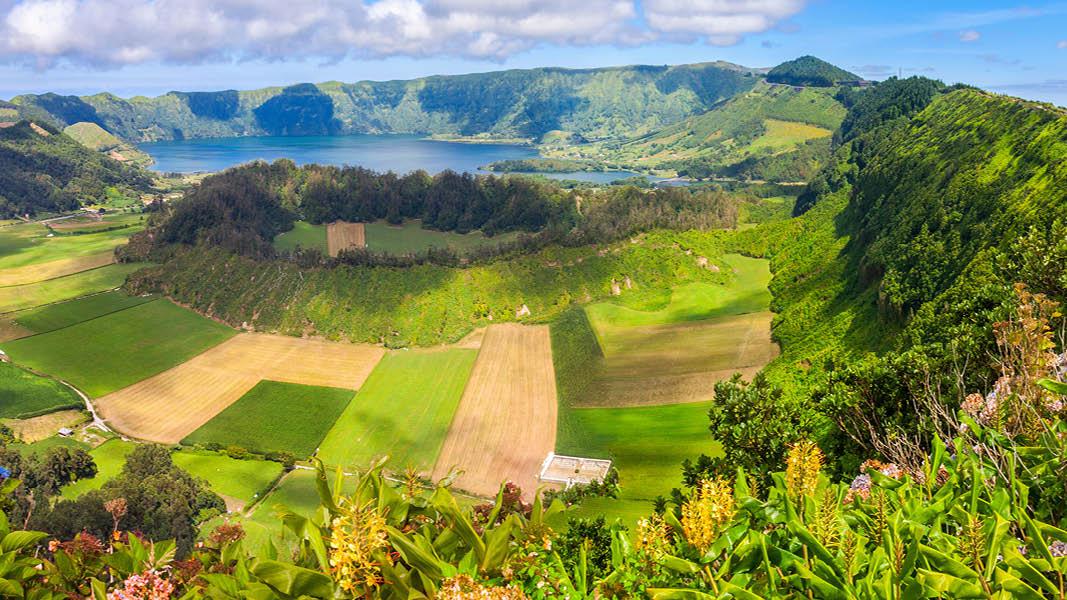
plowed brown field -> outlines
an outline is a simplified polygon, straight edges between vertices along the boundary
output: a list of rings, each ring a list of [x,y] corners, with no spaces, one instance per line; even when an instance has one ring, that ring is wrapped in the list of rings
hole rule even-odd
[[[300,384],[358,389],[385,352],[380,347],[332,342],[266,334],[247,333],[238,335],[178,366],[145,380],[103,397],[96,403],[101,416],[120,431],[138,438],[164,443],[176,443],[230,405],[263,379]]]
[[[327,225],[327,246],[329,255],[333,257],[337,257],[340,251],[351,248],[364,248],[366,244],[365,228],[363,223],[350,223],[341,221],[337,221]]]
[[[557,416],[557,397],[548,326],[491,325],[485,333],[479,354],[433,471],[434,479],[444,477],[455,466],[465,471],[455,483],[457,488],[479,495],[488,496],[495,494],[503,481],[512,481],[521,486],[528,500],[534,495],[542,462],[555,447]]]

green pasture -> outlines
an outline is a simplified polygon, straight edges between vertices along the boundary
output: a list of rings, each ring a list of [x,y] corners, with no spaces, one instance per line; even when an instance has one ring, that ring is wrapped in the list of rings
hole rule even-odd
[[[619,472],[621,490],[618,500],[600,499],[584,505],[584,513],[602,512],[610,516],[632,517],[651,512],[651,500],[660,495],[669,496],[670,490],[681,485],[681,462],[686,459],[694,459],[703,453],[712,456],[721,454],[721,447],[709,436],[707,414],[710,403],[693,403],[649,407],[572,409],[561,406],[561,419],[568,421],[570,426],[561,428],[557,443],[557,454],[611,459]]]
[[[324,254],[328,253],[326,230],[325,225],[314,225],[304,221],[296,221],[292,230],[277,235],[273,241],[274,247],[280,251],[295,251],[298,247],[304,249],[317,249]]]
[[[77,448],[88,450],[90,449],[89,445],[78,440],[68,437],[62,437],[57,435],[28,444],[17,443],[9,446],[24,456],[28,456],[34,454],[40,454],[46,452],[52,448],[58,447]]]
[[[382,221],[365,224],[367,250],[395,254],[406,254],[422,252],[434,248],[451,248],[461,254],[482,246],[492,246],[515,239],[519,236],[516,232],[501,233],[489,238],[479,231],[464,234],[423,229],[420,220],[411,220],[399,225],[392,225]]]
[[[77,235],[52,235],[44,225],[39,223],[24,223],[0,228],[0,269],[7,269],[106,252],[126,242],[129,236],[142,228],[140,214],[117,214],[107,217],[110,226],[131,225],[120,229]]]
[[[13,315],[15,323],[35,333],[44,333],[56,330],[151,301],[153,297],[131,296],[120,290],[113,290],[20,312]]]
[[[668,305],[657,310],[636,310],[611,301],[594,303],[586,307],[591,322],[599,335],[614,328],[675,323],[710,319],[717,317],[769,310],[771,296],[767,286],[771,277],[769,261],[735,254],[727,254],[718,259],[712,258],[708,262],[733,276],[726,284],[703,282],[689,283],[673,288]]]
[[[261,381],[251,390],[183,440],[183,444],[194,445],[218,444],[224,447],[235,446],[261,453],[274,452],[287,452],[299,458],[308,457],[314,452],[335,421],[352,399],[353,391],[345,389],[268,381]]]
[[[395,470],[411,466],[424,470],[431,470],[442,445],[478,352],[471,349],[449,349],[437,351],[398,351],[385,355],[323,441],[318,456],[327,464],[348,467],[363,467],[379,456],[388,455]]]
[[[117,288],[123,284],[129,274],[144,267],[144,263],[125,263],[109,265],[35,283],[0,287],[0,313],[24,310]]]
[[[114,438],[89,451],[98,469],[96,477],[76,481],[63,487],[61,491],[63,497],[69,499],[76,498],[92,490],[100,489],[105,483],[121,474],[126,458],[136,447],[135,443]]]
[[[165,300],[156,300],[57,330],[5,343],[4,348],[15,362],[64,379],[91,396],[98,397],[145,379],[183,362],[234,335],[235,331]]]
[[[251,459],[236,459],[226,455],[213,452],[187,449],[172,453],[172,459],[177,466],[187,472],[208,482],[212,490],[221,495],[232,497],[249,504],[258,499],[282,473],[283,465],[277,462]]]
[[[8,363],[0,362],[0,418],[26,418],[68,408],[78,408],[83,406],[82,400],[73,390],[51,379],[33,374]]]

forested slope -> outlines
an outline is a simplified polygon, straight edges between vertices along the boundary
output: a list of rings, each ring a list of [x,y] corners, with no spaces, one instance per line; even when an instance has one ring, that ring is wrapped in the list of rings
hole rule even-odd
[[[915,430],[914,397],[933,393],[952,404],[974,390],[989,389],[998,372],[992,323],[1007,318],[1016,303],[1013,284],[1020,282],[1061,302],[1067,299],[1065,215],[1067,200],[1067,117],[1061,109],[968,89],[944,90],[928,80],[889,81],[853,106],[850,118],[865,115],[836,151],[834,163],[825,168],[798,203],[801,217],[742,233],[736,241],[743,250],[772,257],[776,320],[775,335],[783,344],[784,355],[767,370],[772,379],[800,397],[811,397],[811,407],[838,424],[838,430],[869,441],[870,432],[847,431],[860,421],[876,423],[881,433]]]
[[[150,177],[142,170],[122,163],[85,147],[63,133],[48,126],[28,121],[20,121],[12,125],[0,128],[0,218],[9,218],[14,216],[75,209],[83,203],[104,200],[109,188],[122,188],[133,192],[146,189],[151,185]]]
[[[559,130],[592,139],[642,134],[705,110],[720,101],[752,87],[760,79],[755,72],[726,62],[671,66],[637,66],[578,70],[547,68],[449,76],[436,76],[406,81],[305,84],[248,91],[173,92],[157,97],[123,99],[108,93],[82,97],[51,94],[18,96],[12,100],[23,112],[48,117],[61,127],[79,122],[96,123],[122,139],[138,141],[246,135],[320,135],[366,133],[417,133],[539,140],[547,133]]]

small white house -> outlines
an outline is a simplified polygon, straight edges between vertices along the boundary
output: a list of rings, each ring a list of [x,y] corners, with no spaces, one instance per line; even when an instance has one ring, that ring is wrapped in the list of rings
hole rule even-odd
[[[62,437],[69,437],[73,435],[73,430],[67,427],[63,427],[58,430],[58,434]]]

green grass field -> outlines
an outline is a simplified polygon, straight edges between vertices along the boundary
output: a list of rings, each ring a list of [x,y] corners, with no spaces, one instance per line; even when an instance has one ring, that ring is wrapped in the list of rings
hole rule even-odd
[[[269,489],[270,485],[282,474],[283,466],[279,463],[273,461],[237,459],[218,453],[195,450],[184,449],[172,454],[173,461],[177,466],[195,476],[204,479],[216,493],[234,498],[246,503],[252,502]]]
[[[129,274],[144,267],[144,263],[123,263],[110,265],[31,284],[0,287],[0,313],[23,310],[113,289],[122,285]]]
[[[6,343],[4,348],[15,362],[64,379],[93,397],[98,397],[132,384],[179,364],[234,335],[235,331],[165,300],[155,300],[61,329]]]
[[[602,302],[589,305],[586,310],[591,322],[598,333],[609,332],[612,328],[667,324],[710,319],[720,317],[769,310],[771,296],[768,287],[771,276],[768,260],[745,257],[737,254],[726,254],[721,260],[710,262],[725,271],[735,270],[733,280],[724,285],[700,282],[687,284],[674,288],[668,305],[658,310],[647,311],[630,308],[614,302]]]
[[[384,252],[394,254],[404,254],[421,252],[433,248],[451,247],[460,254],[481,246],[494,245],[515,239],[519,234],[512,232],[499,234],[492,237],[487,237],[479,231],[463,234],[423,229],[419,220],[412,220],[398,226],[391,225],[382,221],[365,224],[367,249],[376,252]]]
[[[49,231],[44,225],[37,223],[26,223],[0,228],[0,269],[6,269],[105,252],[123,244],[131,234],[141,229],[140,214],[117,214],[108,218],[112,225],[132,225],[121,229],[81,235],[56,235],[49,237]]]
[[[89,450],[89,445],[83,442],[67,437],[53,436],[28,444],[14,444],[10,446],[22,455],[27,456],[33,454],[39,454],[47,451],[52,448],[57,447],[77,448]]]
[[[478,353],[470,349],[449,349],[441,351],[401,351],[387,354],[379,363],[323,441],[318,455],[326,464],[362,467],[377,457],[389,455],[391,468],[398,469],[413,466],[422,470],[432,469]]]
[[[17,324],[35,333],[46,333],[151,301],[154,297],[131,296],[120,290],[115,290],[40,307],[13,315]]]
[[[61,491],[63,497],[69,499],[76,498],[90,491],[99,489],[107,482],[121,473],[127,456],[136,447],[135,443],[115,438],[105,442],[90,451],[98,470],[97,475],[89,479],[82,479],[63,487]]]
[[[660,495],[668,496],[671,489],[681,485],[681,462],[686,459],[694,459],[702,453],[713,456],[721,453],[721,447],[709,436],[707,415],[708,402],[649,407],[573,409],[566,410],[571,426],[560,429],[560,436],[557,440],[557,453],[597,458],[611,458],[619,472],[621,491],[618,500],[602,499],[583,505],[580,516],[588,516],[601,511],[609,516],[630,518],[651,512],[651,500]]]
[[[26,418],[66,408],[78,408],[83,406],[82,400],[73,390],[53,380],[30,373],[11,364],[0,362],[0,418]]]
[[[183,444],[196,445],[219,444],[224,447],[236,446],[257,452],[288,452],[301,459],[311,455],[352,398],[354,392],[345,389],[266,381],[261,381],[251,390],[183,440]]]
[[[274,247],[280,251],[294,251],[299,247],[305,249],[317,249],[326,255],[328,251],[325,225],[313,225],[304,221],[296,221],[292,230],[279,234],[273,241]]]

